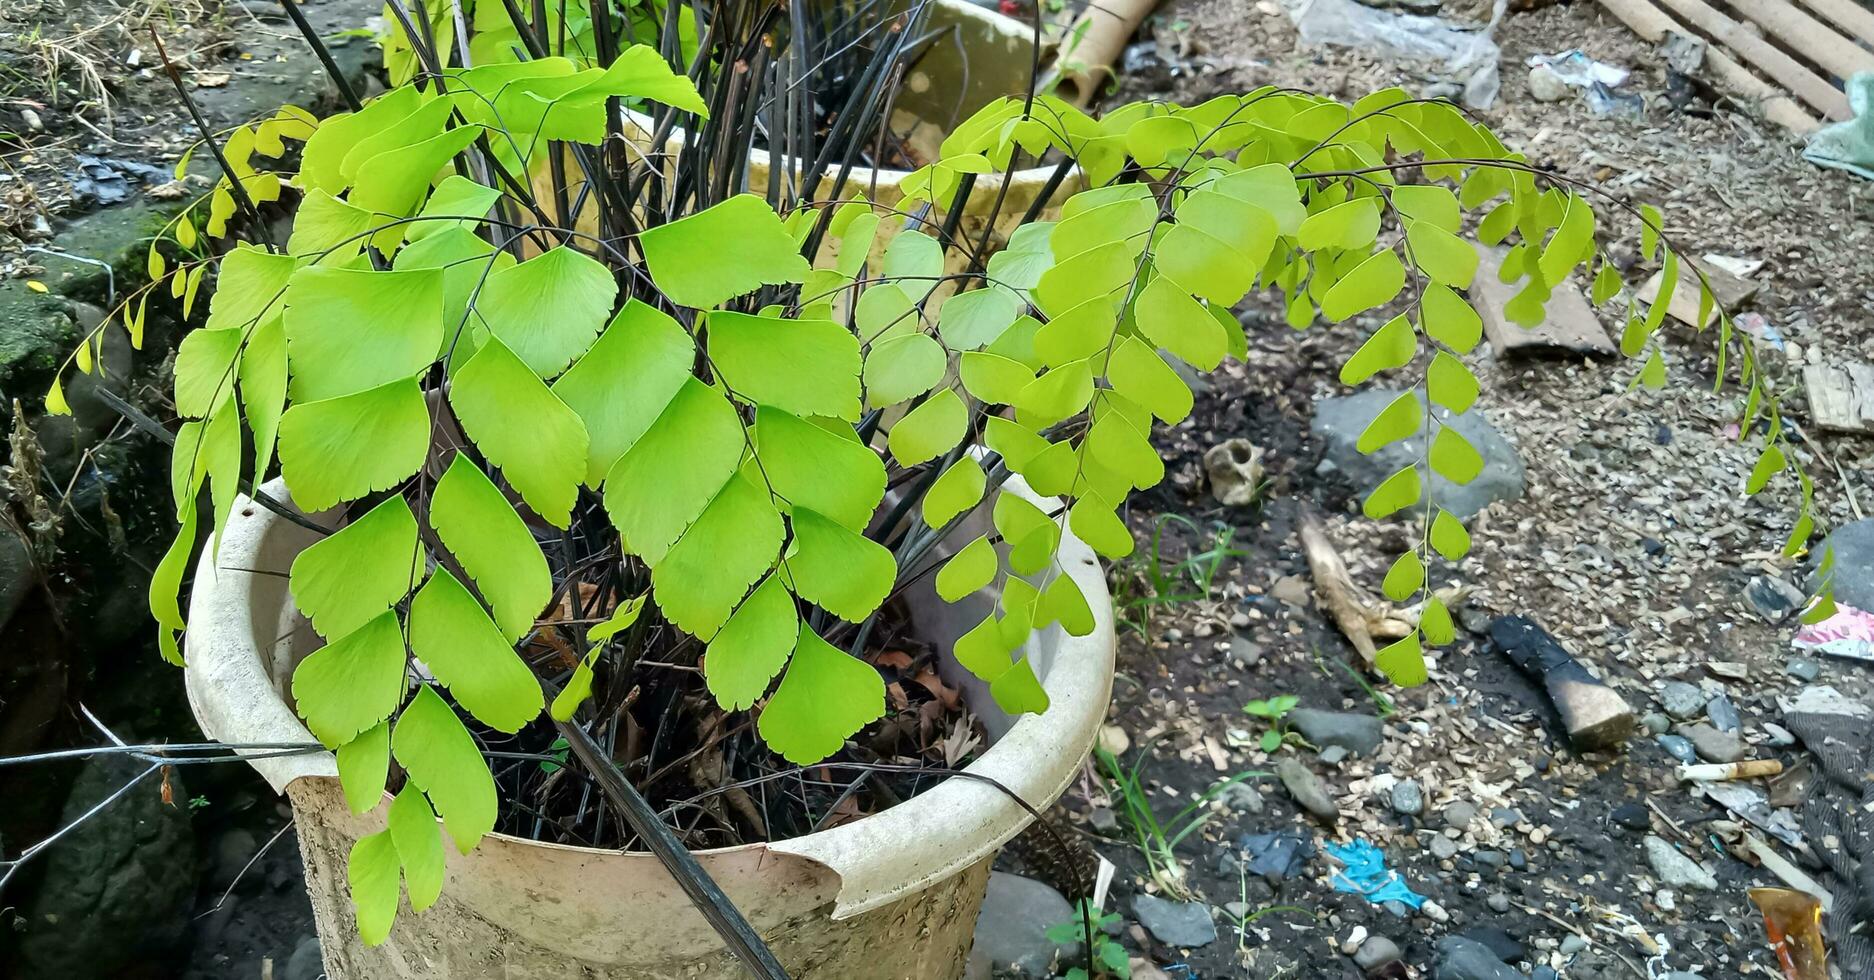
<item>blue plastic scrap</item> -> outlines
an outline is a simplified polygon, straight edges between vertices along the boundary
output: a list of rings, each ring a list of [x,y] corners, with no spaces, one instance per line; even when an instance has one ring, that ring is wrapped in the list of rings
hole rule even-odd
[[[1328,844],[1323,849],[1345,867],[1333,876],[1331,883],[1337,891],[1362,895],[1375,904],[1397,901],[1416,911],[1427,899],[1413,891],[1396,871],[1386,868],[1384,853],[1363,838],[1344,845]]]

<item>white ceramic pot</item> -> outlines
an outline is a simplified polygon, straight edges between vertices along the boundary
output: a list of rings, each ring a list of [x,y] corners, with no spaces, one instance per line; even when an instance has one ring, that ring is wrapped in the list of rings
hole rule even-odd
[[[741,977],[742,970],[655,857],[490,835],[468,856],[451,852],[440,902],[420,915],[402,908],[387,943],[372,949],[361,944],[346,887],[346,857],[354,840],[382,828],[382,809],[360,819],[345,807],[331,753],[251,759],[254,769],[291,800],[327,973],[335,980],[426,978],[506,980]],[[955,776],[898,806],[847,824],[795,839],[697,852],[697,858],[768,942],[792,976],[802,978],[956,978],[964,968],[991,861],[999,848],[1030,821],[1026,810],[984,781]],[[232,743],[312,742],[288,700],[292,669],[321,642],[289,599],[286,572],[314,533],[242,499],[224,532],[217,558],[205,555],[195,574],[186,642],[186,682],[193,711],[208,736]],[[1059,558],[1095,611],[1095,632],[1077,639],[1054,627],[1032,636],[1025,648],[1053,705],[1045,714],[1008,718],[978,685],[965,686],[965,699],[982,718],[994,742],[966,771],[996,780],[1037,808],[1047,808],[1065,789],[1092,745],[1108,704],[1115,652],[1111,600],[1097,558],[1081,541],[1065,534]],[[942,651],[991,607],[987,593],[950,606],[937,599],[926,575],[906,595],[915,630]],[[968,542],[988,524],[983,508],[953,540]],[[285,487],[275,480],[266,491],[285,500]],[[1009,486],[1035,499],[1017,479]]]

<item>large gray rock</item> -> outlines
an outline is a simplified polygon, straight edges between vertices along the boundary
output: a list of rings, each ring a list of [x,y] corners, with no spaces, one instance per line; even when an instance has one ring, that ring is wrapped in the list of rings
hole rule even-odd
[[[992,873],[975,929],[975,947],[978,952],[985,954],[993,970],[1037,977],[1050,976],[1055,957],[1069,958],[1078,954],[1080,943],[1057,944],[1045,936],[1046,930],[1076,918],[1074,908],[1059,892],[1044,883],[1017,875],[998,871]]]
[[[1383,738],[1383,723],[1378,717],[1356,713],[1303,708],[1291,710],[1285,717],[1286,722],[1312,744],[1322,748],[1337,746],[1357,754],[1370,755],[1378,750]]]
[[[186,938],[196,890],[194,841],[179,775],[171,775],[175,806],[165,804],[156,777],[146,779],[65,836],[44,855],[43,882],[21,918],[25,931],[19,938],[13,976],[90,980],[148,975],[149,966],[166,961]],[[88,760],[76,778],[61,815],[61,825],[71,822],[122,787],[143,768],[143,764],[114,755]]]
[[[1374,418],[1401,393],[1393,390],[1371,389],[1352,395],[1317,400],[1310,431],[1324,446],[1324,459],[1346,474],[1362,496],[1400,468],[1423,460],[1425,451],[1424,432],[1380,449],[1369,455],[1360,453],[1356,447],[1361,433]],[[1456,485],[1433,473],[1429,481],[1432,502],[1461,518],[1469,518],[1492,501],[1516,499],[1524,493],[1524,467],[1518,452],[1476,408],[1455,417],[1444,408],[1435,408],[1437,420],[1450,425],[1481,454],[1485,462],[1481,473],[1468,484]]]
[[[1834,569],[1832,578],[1833,594],[1837,601],[1865,610],[1874,610],[1874,517],[1843,524],[1827,536],[1822,547],[1813,551],[1818,563],[1821,555],[1833,551]],[[1811,588],[1818,586],[1820,581],[1811,581]]]
[[[1292,757],[1285,757],[1277,764],[1276,771],[1278,777],[1299,806],[1317,818],[1331,823],[1337,821],[1339,816],[1338,809],[1324,782],[1304,764]]]
[[[1171,901],[1147,894],[1138,894],[1134,898],[1132,907],[1135,917],[1155,937],[1168,945],[1183,948],[1201,947],[1215,940],[1217,933],[1209,906],[1201,902],[1185,902]]]
[[[1673,888],[1712,891],[1718,887],[1714,876],[1692,859],[1681,853],[1661,837],[1649,835],[1644,842],[1645,853],[1656,877],[1665,885]]]

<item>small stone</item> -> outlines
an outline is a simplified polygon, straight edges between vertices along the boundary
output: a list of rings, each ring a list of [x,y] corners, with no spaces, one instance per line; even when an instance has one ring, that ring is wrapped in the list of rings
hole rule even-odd
[[[1435,901],[1427,899],[1421,906],[1419,911],[1436,922],[1450,922],[1451,914]]]
[[[1264,800],[1261,793],[1254,787],[1245,782],[1238,781],[1227,785],[1218,795],[1219,800],[1231,813],[1254,815],[1262,812]]]
[[[1501,851],[1489,849],[1480,849],[1472,853],[1472,860],[1478,865],[1493,869],[1499,869],[1508,864],[1508,856]]]
[[[1629,802],[1616,807],[1609,813],[1609,820],[1617,825],[1634,830],[1649,830],[1651,825],[1649,810],[1639,802]]]
[[[1501,892],[1494,892],[1487,897],[1486,904],[1493,911],[1499,913],[1507,913],[1511,907],[1511,902],[1508,896]]]
[[[1693,743],[1678,735],[1670,734],[1656,735],[1656,740],[1669,754],[1682,763],[1691,764],[1697,761],[1698,755]]]
[[[1528,863],[1528,858],[1526,852],[1519,848],[1511,851],[1509,857],[1509,866],[1513,869],[1519,871],[1526,870]]]
[[[1095,807],[1089,812],[1088,817],[1089,826],[1096,832],[1102,834],[1113,834],[1119,830],[1119,823],[1115,812],[1107,807]]]
[[[1224,904],[1223,909],[1231,918],[1239,921],[1245,918],[1251,911],[1251,907],[1247,902],[1237,901],[1232,901]]]
[[[1397,900],[1388,900],[1381,903],[1381,907],[1396,918],[1405,919],[1409,917],[1412,909],[1404,903]]]
[[[1209,906],[1199,902],[1175,902],[1147,894],[1139,894],[1134,897],[1132,905],[1134,916],[1159,941],[1174,947],[1193,948],[1204,946],[1215,940],[1217,933]]]
[[[1570,933],[1562,939],[1559,948],[1560,953],[1565,956],[1571,956],[1581,952],[1588,948],[1588,941],[1578,934]]]
[[[1801,590],[1775,576],[1757,575],[1749,580],[1744,590],[1745,603],[1761,618],[1772,625],[1780,624],[1791,616],[1807,600]]]
[[[1057,960],[1070,959],[1080,953],[1080,943],[1056,943],[1045,935],[1051,927],[1074,920],[1074,908],[1058,891],[1043,882],[1010,873],[997,871],[991,873],[982,908],[975,927],[975,949],[986,952],[993,969],[1035,976],[1048,976]]]
[[[1294,758],[1284,758],[1277,766],[1277,775],[1284,786],[1300,806],[1319,819],[1329,822],[1338,821],[1338,808],[1320,777]]]
[[[1365,927],[1356,925],[1352,932],[1340,944],[1340,950],[1345,955],[1353,955],[1362,944],[1367,937],[1368,933]]]
[[[1231,638],[1229,649],[1229,656],[1234,665],[1239,669],[1247,669],[1259,663],[1264,654],[1263,648],[1259,645],[1245,637],[1238,635]]]
[[[1676,895],[1671,889],[1659,889],[1654,896],[1655,903],[1660,910],[1669,912],[1676,910]]]
[[[1522,813],[1517,808],[1500,807],[1491,809],[1490,816],[1490,823],[1499,829],[1509,828],[1524,821]]]
[[[1380,935],[1372,935],[1367,938],[1353,955],[1355,965],[1363,971],[1370,974],[1380,967],[1399,961],[1403,953],[1392,940]]]
[[[1742,721],[1736,708],[1725,694],[1717,694],[1706,704],[1706,713],[1708,718],[1716,728],[1723,732],[1736,732],[1741,729]]]
[[[1734,762],[1744,757],[1747,747],[1737,735],[1722,731],[1704,724],[1679,725],[1677,733],[1691,743],[1697,756],[1709,762],[1718,763]]]
[[[1820,664],[1815,661],[1801,658],[1793,658],[1786,663],[1785,673],[1806,683],[1814,682],[1820,677],[1821,671]]]
[[[1437,943],[1433,975],[1436,980],[1523,980],[1522,974],[1506,964],[1487,946],[1466,936],[1446,936]]]
[[[1653,712],[1645,715],[1641,720],[1641,725],[1649,734],[1658,735],[1669,731],[1672,722],[1669,716],[1662,712]]]
[[[1706,695],[1698,686],[1682,681],[1670,681],[1659,692],[1658,698],[1666,713],[1676,719],[1688,720],[1697,716],[1703,712],[1708,699]]]
[[[1390,804],[1393,810],[1401,815],[1414,816],[1423,812],[1424,802],[1422,786],[1415,780],[1407,779],[1395,783],[1390,790]]]
[[[1661,883],[1674,888],[1691,888],[1709,891],[1717,890],[1717,880],[1696,862],[1679,852],[1668,842],[1657,836],[1649,835],[1644,842],[1645,853],[1656,877]]]
[[[1249,627],[1252,621],[1247,613],[1240,610],[1231,614],[1228,618],[1229,625],[1234,629],[1241,629]]]
[[[1116,725],[1103,725],[1099,731],[1098,740],[1098,747],[1114,756],[1122,756],[1127,752],[1130,746],[1130,739],[1124,729]]]
[[[1796,736],[1785,728],[1777,724],[1766,722],[1762,726],[1767,736],[1766,743],[1772,747],[1786,747],[1795,745],[1797,741]]]
[[[1327,747],[1320,752],[1318,757],[1325,765],[1337,765],[1345,760],[1350,752],[1344,747],[1336,745]]]
[[[1540,102],[1556,102],[1567,98],[1571,92],[1569,85],[1552,69],[1546,65],[1538,65],[1529,70],[1527,82],[1531,97]]]
[[[1478,813],[1476,805],[1463,801],[1458,801],[1447,805],[1442,811],[1442,815],[1445,825],[1460,830],[1466,829],[1476,818]]]
[[[1357,754],[1370,755],[1377,751],[1383,740],[1383,723],[1378,717],[1355,713],[1299,708],[1288,713],[1286,720],[1290,727],[1301,734],[1309,743],[1323,748],[1340,747]]]
[[[1437,835],[1432,838],[1428,848],[1435,858],[1441,861],[1450,860],[1458,853],[1459,847],[1455,840],[1441,835]]]

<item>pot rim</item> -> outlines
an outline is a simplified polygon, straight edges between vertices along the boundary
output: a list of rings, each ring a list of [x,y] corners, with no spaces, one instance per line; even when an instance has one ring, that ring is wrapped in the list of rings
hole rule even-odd
[[[1095,629],[1085,637],[1070,637],[1057,625],[1033,633],[1019,651],[1033,662],[1052,704],[1044,714],[1024,714],[969,765],[902,803],[846,824],[794,838],[694,851],[701,861],[767,851],[806,859],[835,871],[840,883],[832,917],[842,919],[885,905],[941,881],[991,854],[1031,822],[1030,813],[995,786],[999,783],[1040,812],[1063,793],[1092,745],[1109,704],[1116,642],[1112,605],[1102,567],[1090,548],[1064,528],[1057,563],[1081,590],[1094,613]],[[315,742],[281,690],[291,669],[293,633],[304,625],[285,588],[291,558],[311,542],[310,533],[242,496],[222,533],[219,548],[205,551],[197,565],[185,638],[185,682],[192,711],[207,736],[231,743]],[[305,777],[337,778],[336,755],[325,751],[247,760],[277,792]],[[480,845],[566,852],[597,861],[658,861],[650,852],[602,849],[489,833]],[[971,625],[994,605],[984,592],[942,608]],[[1039,497],[1017,476],[1003,486],[1045,508],[1058,499]],[[292,506],[282,478],[265,485],[266,493]],[[261,649],[260,635],[278,636],[269,651]],[[329,512],[309,517],[331,524],[338,518]],[[983,519],[985,506],[968,520]]]

